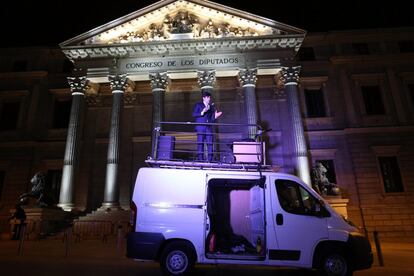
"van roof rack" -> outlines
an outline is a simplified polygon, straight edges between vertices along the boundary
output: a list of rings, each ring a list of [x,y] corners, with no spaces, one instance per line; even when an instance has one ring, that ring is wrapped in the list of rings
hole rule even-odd
[[[261,126],[256,124],[201,123],[185,122],[158,122],[153,129],[151,154],[145,162],[152,167],[184,168],[201,169],[267,171],[278,171],[278,167],[266,165],[265,143],[263,142],[262,135],[272,129],[263,130]],[[201,125],[212,128],[211,139],[208,145],[203,143],[201,152],[195,127]]]
[[[257,163],[248,164],[250,163],[232,163],[210,162],[189,161],[179,160],[155,160],[150,158],[145,161],[149,167],[154,167],[163,168],[186,169],[201,169],[218,170],[241,171],[267,171],[278,172],[280,168],[276,166],[256,164]]]

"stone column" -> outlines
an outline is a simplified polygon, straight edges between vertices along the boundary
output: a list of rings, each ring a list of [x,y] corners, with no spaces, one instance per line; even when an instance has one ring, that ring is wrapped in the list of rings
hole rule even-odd
[[[74,207],[74,198],[75,172],[77,165],[77,155],[81,129],[80,122],[81,111],[83,110],[84,100],[84,94],[87,88],[87,78],[83,76],[81,77],[67,77],[72,94],[72,104],[67,135],[62,176],[59,200],[58,206],[67,211],[71,211]]]
[[[310,171],[308,153],[304,131],[298,96],[298,82],[299,78],[300,66],[295,67],[283,67],[281,72],[285,81],[285,92],[287,96],[287,100],[289,112],[291,118],[293,146],[293,159],[296,173],[305,183],[311,186]]]
[[[113,97],[111,117],[111,122],[108,147],[107,160],[107,165],[105,185],[104,196],[104,201],[101,206],[106,209],[107,208],[119,209],[119,192],[118,175],[119,155],[120,133],[120,128],[123,106],[123,97],[125,90],[127,87],[127,79],[126,75],[110,75],[108,78],[111,86]]]
[[[238,76],[239,82],[243,89],[243,93],[245,101],[245,105],[247,124],[252,125],[256,125],[258,120],[257,111],[256,92],[255,90],[257,78],[257,69],[240,69]],[[248,138],[255,139],[257,132],[257,127],[253,126],[248,126]]]
[[[153,101],[152,110],[152,157],[154,158],[156,157],[157,147],[156,143],[158,134],[162,127],[158,124],[160,121],[164,121],[164,114],[165,116],[164,107],[164,96],[168,83],[168,76],[166,72],[164,73],[149,73],[151,88],[152,86]]]

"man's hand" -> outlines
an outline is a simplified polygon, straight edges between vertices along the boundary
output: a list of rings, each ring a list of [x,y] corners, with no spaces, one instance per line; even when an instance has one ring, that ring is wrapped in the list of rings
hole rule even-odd
[[[221,112],[217,112],[216,110],[215,115],[215,119],[219,118],[221,116],[223,112],[219,111]]]
[[[202,117],[210,108],[210,105],[206,105],[208,106],[204,107],[202,111],[201,112]]]

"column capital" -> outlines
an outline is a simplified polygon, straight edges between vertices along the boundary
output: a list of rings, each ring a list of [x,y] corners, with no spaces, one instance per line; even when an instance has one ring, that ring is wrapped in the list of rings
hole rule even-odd
[[[207,71],[197,71],[197,73],[198,83],[201,89],[212,89],[216,80],[216,71],[214,70],[209,70]]]
[[[247,87],[249,86],[254,87],[256,86],[257,76],[257,68],[253,68],[255,69],[239,69],[238,78],[239,82],[242,87]]]
[[[168,85],[169,79],[169,78],[166,72],[161,73],[150,73],[149,75],[152,91],[165,91]]]
[[[114,75],[109,75],[108,78],[110,82],[111,90],[112,88],[112,93],[124,93],[127,87],[128,87],[128,83],[127,74],[118,74]]]
[[[302,66],[295,66],[291,67],[281,67],[281,72],[283,79],[285,83],[285,86],[290,85],[297,85],[299,81],[299,75],[301,67]]]
[[[79,77],[67,77],[68,82],[72,93],[72,95],[84,95],[85,92],[88,88],[86,76],[81,76]]]

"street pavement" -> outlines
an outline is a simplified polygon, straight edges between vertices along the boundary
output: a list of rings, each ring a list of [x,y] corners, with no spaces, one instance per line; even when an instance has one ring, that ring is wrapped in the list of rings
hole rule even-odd
[[[17,276],[23,275],[28,276],[42,275],[77,276],[87,275],[92,276],[96,275],[103,276],[110,275],[137,276],[162,275],[158,263],[146,262],[138,262],[125,257],[125,240],[117,246],[116,239],[110,239],[105,243],[98,240],[83,240],[77,243],[72,242],[68,251],[60,238],[55,240],[24,241],[22,255],[18,256],[19,241],[0,241],[0,275]],[[375,255],[375,261],[372,269],[354,272],[355,276],[393,275],[400,276],[414,275],[414,243],[384,243],[380,244],[383,252],[384,266],[379,266],[377,255]],[[195,275],[200,276],[216,276],[229,275],[246,276],[254,274],[267,276],[282,275],[313,275],[302,270],[267,267],[252,267],[230,265],[208,266],[203,265],[196,268]]]

